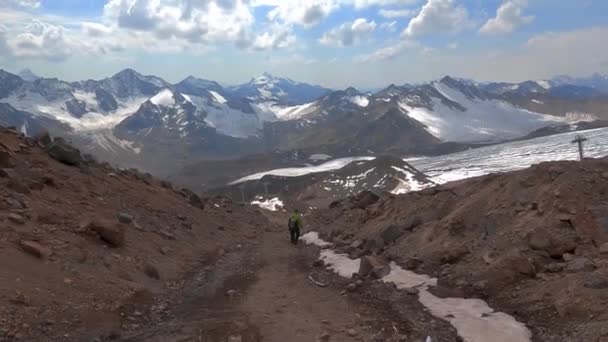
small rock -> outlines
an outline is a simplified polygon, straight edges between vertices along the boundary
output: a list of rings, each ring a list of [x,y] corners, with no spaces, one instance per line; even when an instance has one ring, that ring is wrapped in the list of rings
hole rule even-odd
[[[599,249],[599,252],[602,254],[607,255],[608,253],[608,242],[603,244],[602,244]]]
[[[159,250],[161,254],[166,255],[170,253],[171,252],[171,248],[167,246],[164,246],[159,249]]]
[[[363,256],[361,259],[358,275],[362,277],[370,276],[376,279],[380,279],[390,273],[390,267],[388,263],[384,258],[377,256]]]
[[[325,342],[330,341],[331,335],[327,332],[323,332],[317,337],[317,341],[321,342]]]
[[[124,212],[120,212],[117,216],[120,223],[127,224],[131,224],[133,220],[132,216]]]
[[[228,337],[228,341],[226,342],[242,342],[242,336],[240,335],[232,335]]]
[[[38,258],[43,258],[48,256],[51,255],[51,251],[47,248],[43,246],[39,243],[34,241],[33,241],[24,240],[20,241],[20,246],[25,252],[34,256]]]
[[[324,266],[324,261],[320,259],[318,259],[314,261],[312,265],[314,266],[312,267],[320,267]]]
[[[408,287],[404,289],[405,292],[410,295],[417,295],[419,294],[419,290],[415,288],[411,287]]]
[[[566,264],[564,263],[552,263],[544,266],[544,268],[546,272],[551,273],[557,273],[562,271],[566,268]]]
[[[347,291],[352,292],[356,291],[357,289],[357,285],[355,283],[351,283],[346,287]]]
[[[578,257],[573,260],[567,264],[566,271],[570,273],[587,272],[595,271],[596,267],[592,260],[582,257]]]
[[[351,337],[355,337],[359,334],[358,333],[355,329],[348,329],[347,331],[347,335]]]
[[[604,277],[600,275],[596,274],[592,274],[588,276],[587,277],[584,282],[584,286],[587,288],[596,289],[604,289],[608,288],[608,280]]]
[[[226,294],[227,297],[232,298],[236,296],[237,292],[237,290],[233,289],[231,289],[227,291]]]
[[[117,224],[113,224],[107,221],[103,220],[96,220],[91,222],[87,227],[99,235],[102,240],[106,242],[113,247],[119,247],[124,245],[125,241],[125,229],[121,226]]]
[[[575,256],[574,255],[569,253],[564,253],[562,257],[565,262],[569,262],[573,260]]]
[[[157,268],[151,264],[149,263],[148,263],[144,266],[143,270],[145,274],[149,277],[153,279],[159,280],[160,278],[160,274]]]
[[[14,213],[10,213],[7,217],[11,222],[18,224],[25,224],[25,218],[20,215]]]
[[[357,279],[355,283],[357,287],[359,287],[363,285],[363,281],[359,279],[358,281]]]

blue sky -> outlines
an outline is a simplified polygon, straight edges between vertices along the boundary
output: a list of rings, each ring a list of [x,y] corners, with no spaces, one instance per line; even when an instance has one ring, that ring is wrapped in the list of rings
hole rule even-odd
[[[431,80],[447,74],[480,80],[518,81],[547,78],[560,74],[583,76],[596,72],[608,73],[608,49],[603,43],[608,35],[608,1],[596,0],[245,0],[0,0],[0,67],[15,71],[27,67],[40,75],[70,80],[105,77],[127,67],[149,74],[155,74],[175,82],[189,75],[216,80],[225,84],[239,83],[266,71],[277,75],[336,88],[352,86],[365,88]]]

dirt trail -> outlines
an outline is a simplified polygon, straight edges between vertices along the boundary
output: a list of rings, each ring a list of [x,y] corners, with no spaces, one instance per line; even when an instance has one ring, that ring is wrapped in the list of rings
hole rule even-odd
[[[297,247],[289,244],[286,231],[279,230],[265,235],[259,250],[259,258],[263,266],[257,273],[258,280],[249,288],[241,305],[243,311],[250,313],[252,322],[259,327],[265,341],[285,341],[287,337],[291,341],[314,341],[323,333],[331,334],[331,341],[352,341],[354,337],[346,335],[349,329],[354,329],[358,336],[367,334],[359,329],[365,317],[364,310],[352,303],[336,289],[319,287],[308,280],[310,263],[308,256],[313,250],[301,243]],[[323,282],[329,281],[317,275],[312,275],[315,280]]]
[[[385,304],[376,298],[373,305],[365,301],[364,286],[355,293],[344,291],[348,281],[335,276],[329,271],[311,265],[318,256],[317,248],[301,243],[297,246],[290,244],[285,229],[275,226],[267,228],[259,237],[237,245],[218,258],[204,259],[199,271],[193,273],[183,285],[160,297],[140,321],[134,319],[133,324],[142,326],[127,336],[122,336],[121,340],[136,342],[143,341],[251,342],[316,341],[413,341],[422,340],[419,334],[412,334],[411,323],[387,309]],[[399,304],[403,308],[409,308],[408,316],[437,327],[437,323],[419,308],[419,304]],[[387,300],[397,302],[393,289],[382,288]],[[309,277],[325,285],[321,287],[313,283]],[[370,284],[370,291],[378,291]],[[432,327],[426,327],[425,331],[431,331]],[[444,341],[456,341],[450,338]]]

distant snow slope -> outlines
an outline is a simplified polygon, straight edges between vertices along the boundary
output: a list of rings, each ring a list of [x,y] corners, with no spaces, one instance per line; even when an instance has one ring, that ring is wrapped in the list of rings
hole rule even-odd
[[[401,109],[410,117],[426,125],[429,132],[441,140],[459,142],[492,141],[506,140],[522,136],[532,131],[545,126],[567,122],[566,119],[553,116],[540,114],[529,111],[500,100],[473,98],[467,97],[463,93],[440,82],[436,82],[432,84],[438,92],[448,99],[463,106],[465,110],[449,106],[438,99],[433,97],[432,108],[418,107],[411,106],[404,102],[400,102]]]
[[[571,143],[575,136],[581,134],[589,139],[584,146],[585,156],[596,158],[608,156],[608,128],[601,128],[592,130],[566,133],[526,140],[495,145],[473,149],[457,153],[442,156],[404,159],[409,163],[432,178],[436,183],[443,183],[498,172],[504,172],[522,169],[544,161],[569,160],[578,160],[578,149],[576,145]]]

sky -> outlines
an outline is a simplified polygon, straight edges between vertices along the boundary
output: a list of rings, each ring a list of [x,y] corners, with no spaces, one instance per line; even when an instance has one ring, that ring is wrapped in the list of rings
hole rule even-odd
[[[241,83],[265,72],[275,75],[334,88],[373,88],[396,84],[423,82],[449,75],[482,81],[519,81],[550,78],[557,75],[586,76],[595,72],[608,73],[608,1],[603,0],[110,0],[0,0],[0,67],[12,71],[28,68],[43,77],[55,77],[69,81],[105,78],[125,68],[132,68],[142,73],[160,76],[171,82],[177,82],[189,75],[214,80],[226,85]]]

